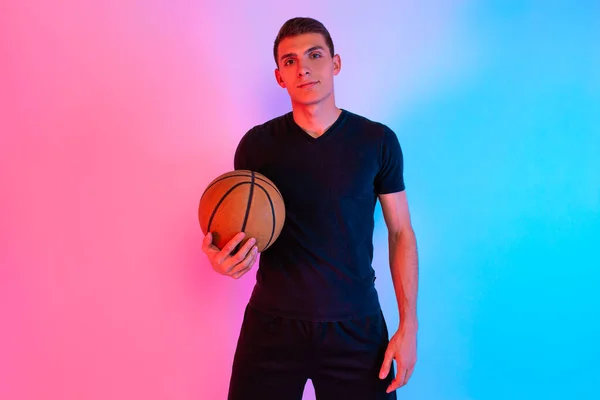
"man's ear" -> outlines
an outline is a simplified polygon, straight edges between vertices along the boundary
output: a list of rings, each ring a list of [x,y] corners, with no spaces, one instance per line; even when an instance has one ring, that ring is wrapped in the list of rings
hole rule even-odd
[[[333,58],[333,63],[334,67],[333,72],[334,75],[338,75],[341,69],[341,65],[342,65],[341,61],[341,57],[337,53]]]
[[[284,88],[286,87],[284,82],[281,76],[279,69],[278,68],[274,70],[275,76],[277,82],[280,87]]]

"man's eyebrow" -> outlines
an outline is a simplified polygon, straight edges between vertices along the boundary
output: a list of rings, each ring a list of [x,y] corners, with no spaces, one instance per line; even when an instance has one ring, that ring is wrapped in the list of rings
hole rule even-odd
[[[324,50],[323,46],[317,45],[319,46],[314,46],[305,51],[305,54],[317,50]],[[280,57],[280,61],[281,61],[286,58],[296,56],[298,55],[295,53],[286,53]]]

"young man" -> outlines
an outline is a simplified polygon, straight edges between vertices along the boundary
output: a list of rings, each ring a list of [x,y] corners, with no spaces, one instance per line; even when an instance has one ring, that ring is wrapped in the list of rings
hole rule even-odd
[[[278,240],[261,254],[256,284],[245,313],[234,361],[228,399],[300,400],[307,380],[311,378],[318,400],[396,399],[395,390],[408,382],[416,361],[417,314],[416,307],[418,274],[416,239],[411,225],[404,185],[402,152],[396,135],[386,126],[336,107],[333,78],[341,71],[341,58],[335,54],[330,34],[320,22],[309,18],[293,18],[282,26],[274,44],[276,82],[289,93],[293,111],[249,130],[240,141],[234,157],[234,168],[257,171],[270,178],[279,187],[286,205],[286,221]],[[372,266],[374,212],[379,199],[389,235],[389,260],[400,316],[399,326],[390,340],[374,284],[375,278]],[[238,279],[249,271],[258,256],[252,239],[232,255],[233,250],[243,237],[242,232],[221,250],[214,247],[210,233],[204,239],[203,248],[216,272]],[[397,364],[398,371],[394,379],[393,359]]]

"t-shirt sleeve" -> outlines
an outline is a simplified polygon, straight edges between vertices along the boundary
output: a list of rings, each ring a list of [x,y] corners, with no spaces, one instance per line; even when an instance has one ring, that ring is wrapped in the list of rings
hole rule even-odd
[[[234,170],[253,170],[251,163],[251,157],[250,157],[252,153],[250,143],[251,140],[249,136],[250,131],[243,136],[239,142],[235,152],[233,161],[234,165]]]
[[[384,127],[384,132],[383,141],[381,147],[381,156],[380,169],[376,177],[375,184],[375,190],[377,194],[385,194],[399,192],[405,190],[405,185],[403,173],[403,169],[404,163],[402,150],[398,139],[395,133],[389,127]]]

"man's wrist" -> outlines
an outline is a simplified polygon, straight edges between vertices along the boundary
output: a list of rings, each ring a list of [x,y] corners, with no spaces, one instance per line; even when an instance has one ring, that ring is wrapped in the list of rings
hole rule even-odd
[[[412,330],[416,331],[418,328],[418,320],[416,316],[412,316],[408,317],[405,317],[400,319],[400,323],[399,325],[400,329],[405,330]]]

